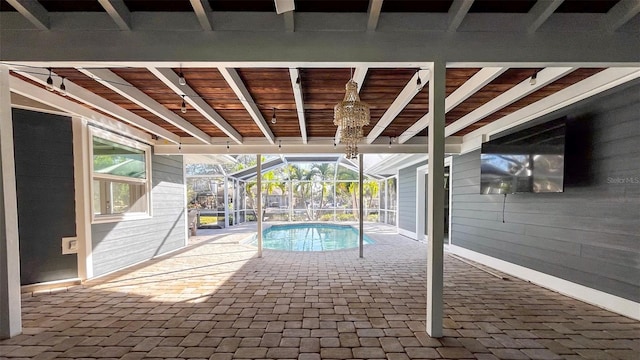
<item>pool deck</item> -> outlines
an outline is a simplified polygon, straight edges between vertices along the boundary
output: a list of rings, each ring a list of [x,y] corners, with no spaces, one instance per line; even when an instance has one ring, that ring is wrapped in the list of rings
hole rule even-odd
[[[358,249],[301,253],[265,250],[263,258],[257,258],[256,248],[237,243],[256,228],[250,224],[221,230],[199,230],[188,247],[102,278],[69,288],[22,295],[24,334],[0,342],[0,358],[51,359],[55,358],[168,359],[384,359],[391,360],[439,358],[452,359],[640,359],[640,322],[595,307],[509,276],[504,280],[449,255],[445,255],[444,320],[444,338],[430,338],[425,332],[425,299],[426,245],[395,234],[395,227],[369,223],[364,229],[377,243],[365,246],[364,259],[358,258]]]

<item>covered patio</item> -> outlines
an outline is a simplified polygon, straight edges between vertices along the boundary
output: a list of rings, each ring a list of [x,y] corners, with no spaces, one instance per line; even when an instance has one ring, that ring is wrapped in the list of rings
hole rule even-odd
[[[90,1],[0,0],[0,339],[0,358],[104,357],[117,358],[427,358],[634,358],[638,352],[640,309],[640,226],[636,218],[640,210],[640,53],[640,0],[446,0],[442,1],[194,0],[186,1],[96,0]],[[364,221],[364,176],[369,174],[381,190],[366,208],[378,210],[379,223],[366,225],[377,243],[364,249],[328,253],[288,254],[241,245],[238,241],[251,232],[261,241],[263,221],[301,221],[299,213],[314,221]],[[279,179],[262,178],[272,164],[261,156],[273,156],[287,163],[294,157],[348,157],[353,177],[340,180],[348,191],[291,172]],[[512,145],[513,138],[551,145],[559,152],[498,153],[522,159],[520,170],[508,166],[503,182],[490,181],[499,192],[483,192],[483,158],[489,145]],[[255,157],[255,168],[232,169],[190,192],[189,156]],[[207,225],[227,228],[189,239],[189,209],[207,209]],[[354,124],[335,115],[350,98],[361,115]],[[54,291],[27,291],[54,284],[81,284]],[[538,170],[552,169],[542,178],[543,187],[535,186]],[[289,187],[270,195],[268,187],[280,183]],[[534,164],[550,155],[549,167]],[[570,299],[531,284],[542,284]]]
[[[23,334],[0,342],[0,355],[9,358],[113,358],[130,359],[153,358],[245,359],[422,359],[426,358],[471,359],[635,359],[640,348],[640,326],[637,321],[609,312],[449,254],[445,255],[443,338],[430,338],[425,331],[426,287],[425,275],[426,245],[397,235],[395,227],[371,223],[364,229],[377,243],[365,246],[365,258],[359,258],[357,249],[333,252],[297,253],[265,250],[262,258],[257,258],[257,249],[238,242],[255,231],[255,224],[246,224],[228,229],[199,231],[186,248],[82,285],[68,288],[23,294]]]

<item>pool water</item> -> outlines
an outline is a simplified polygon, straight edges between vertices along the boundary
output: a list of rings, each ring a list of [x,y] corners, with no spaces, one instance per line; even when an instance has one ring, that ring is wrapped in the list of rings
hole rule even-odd
[[[354,227],[346,225],[324,224],[288,224],[284,225],[275,225],[263,230],[263,248],[268,249],[292,251],[327,251],[354,248],[358,247],[359,240],[358,231]],[[365,234],[363,238],[365,244],[371,244],[374,242]],[[250,243],[257,246],[257,237]]]

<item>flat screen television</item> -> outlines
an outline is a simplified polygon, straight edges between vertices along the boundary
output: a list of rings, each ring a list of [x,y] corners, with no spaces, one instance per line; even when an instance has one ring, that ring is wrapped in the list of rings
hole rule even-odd
[[[528,192],[539,193],[564,191],[564,157],[566,128],[564,119],[560,119],[488,141],[482,145],[481,156],[481,179],[480,194],[507,194]]]

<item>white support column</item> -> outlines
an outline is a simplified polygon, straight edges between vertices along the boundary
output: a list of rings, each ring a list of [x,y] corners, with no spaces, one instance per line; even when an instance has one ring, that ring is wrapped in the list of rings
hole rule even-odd
[[[333,180],[333,221],[337,221],[337,204],[336,206],[337,193],[336,188],[337,176],[339,165],[337,164],[336,163],[335,168]]]
[[[379,213],[378,218],[378,222],[381,223],[385,223],[385,219],[383,219],[382,212],[382,208],[383,200],[382,191],[379,191],[378,195]],[[385,181],[386,184],[386,180],[378,180],[378,183],[380,190],[382,187],[380,183],[381,181]]]
[[[388,224],[388,211],[387,207],[388,189],[388,182],[386,177],[383,181],[384,181],[384,195],[382,200],[381,200],[384,205],[384,223],[387,224]]]
[[[238,179],[237,182],[238,189],[237,192],[237,203],[235,206],[239,207],[238,208],[237,212],[238,218],[237,224],[239,225],[243,223],[243,222],[247,220],[240,220],[246,218],[242,215],[246,215],[245,209],[245,205],[244,200],[242,196],[244,187],[245,186],[242,182],[242,181]]]
[[[359,257],[363,258],[364,243],[363,236],[364,238],[363,219],[364,215],[363,186],[363,162],[364,154],[360,154],[359,157],[359,168],[358,166],[359,172]]]
[[[224,224],[223,228],[228,228],[229,226],[229,206],[228,197],[229,191],[228,186],[229,178],[225,176],[224,189],[223,193],[224,201]]]
[[[429,95],[430,119],[428,129],[428,151],[429,155],[428,168],[428,216],[428,247],[427,270],[427,308],[426,331],[432,337],[443,337],[443,249],[444,227],[444,135],[445,119],[445,75],[446,67],[443,60],[433,62],[429,85]]]
[[[20,265],[18,221],[15,170],[11,101],[8,67],[0,65],[0,339],[9,338],[22,333],[21,308]]]
[[[238,225],[239,223],[239,208],[238,204],[240,195],[239,194],[239,181],[235,178],[233,183],[234,185],[233,203],[234,205],[234,218],[233,225]]]
[[[91,198],[88,167],[89,163],[89,152],[87,151],[89,142],[89,136],[86,121],[78,117],[72,117],[73,144],[74,174],[76,217],[77,254],[78,268],[78,276],[82,280],[93,278],[92,246],[91,237]]]
[[[288,207],[289,211],[289,220],[290,222],[293,221],[294,217],[293,198],[293,180],[289,179],[289,203]]]
[[[257,154],[257,191],[257,215],[256,213],[257,221],[257,235],[258,253],[258,257],[262,258],[262,195],[262,169],[261,154]]]

